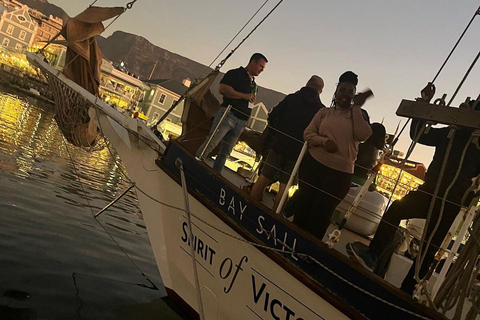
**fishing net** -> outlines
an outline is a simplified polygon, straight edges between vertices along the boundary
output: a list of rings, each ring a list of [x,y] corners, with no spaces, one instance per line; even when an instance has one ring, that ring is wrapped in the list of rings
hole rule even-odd
[[[93,105],[81,95],[68,86],[54,75],[43,70],[46,77],[51,91],[54,97],[55,105],[55,119],[59,128],[67,141],[76,146],[83,147],[92,147],[95,143],[97,139],[97,133],[96,126],[90,118],[88,114],[89,108]]]

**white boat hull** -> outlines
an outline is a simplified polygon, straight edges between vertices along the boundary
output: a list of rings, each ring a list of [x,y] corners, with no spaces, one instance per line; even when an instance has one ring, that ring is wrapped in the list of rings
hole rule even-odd
[[[194,215],[209,223],[211,227],[193,217],[194,244],[204,311],[206,320],[227,319],[336,319],[349,319],[346,316],[312,291],[255,247],[248,243],[233,238],[243,238],[192,196],[189,197],[191,211]],[[185,208],[182,187],[165,172],[154,164],[158,154],[146,145],[130,143],[130,147],[120,137],[113,127],[108,128],[111,122],[104,116],[100,118],[103,131],[114,145],[137,188],[137,195],[155,256],[165,287],[173,291],[198,313],[198,300],[189,245],[193,245],[188,236],[187,220],[185,212],[160,204],[151,197],[174,207]],[[233,204],[238,209],[240,204]]]

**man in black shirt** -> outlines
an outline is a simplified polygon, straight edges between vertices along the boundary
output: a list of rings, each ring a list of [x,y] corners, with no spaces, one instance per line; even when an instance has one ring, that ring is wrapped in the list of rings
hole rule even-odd
[[[265,187],[279,174],[280,187],[274,202],[273,210],[276,210],[279,204],[296,161],[300,153],[304,141],[303,136],[304,131],[315,115],[320,109],[325,107],[321,101],[319,96],[323,90],[324,84],[323,79],[316,75],[310,78],[305,86],[295,93],[286,96],[273,110],[270,114],[268,119],[269,129],[263,145],[267,144],[268,151],[259,178],[252,188],[251,194],[257,201],[261,201]]]
[[[200,161],[201,153],[220,120],[226,109],[230,105],[232,106],[231,111],[224,119],[217,132],[204,152],[203,157],[207,157],[215,148],[220,143],[221,143],[219,152],[215,160],[213,168],[215,172],[221,172],[230,153],[244,129],[246,122],[250,116],[251,111],[256,98],[257,88],[255,81],[255,77],[259,75],[265,68],[268,61],[264,55],[259,53],[254,53],[251,57],[247,67],[240,67],[236,69],[229,70],[224,76],[220,83],[219,92],[223,97],[223,102],[219,110],[215,116],[210,132],[205,141],[200,147],[197,152],[195,158]]]
[[[402,219],[426,218],[429,210],[432,197],[439,179],[442,165],[447,153],[447,148],[450,139],[454,139],[448,157],[443,177],[441,181],[429,224],[425,226],[427,230],[425,240],[430,237],[439,218],[440,220],[438,227],[432,238],[431,243],[426,250],[426,255],[419,271],[420,279],[424,277],[434,259],[435,254],[442,243],[457,215],[462,205],[468,206],[473,198],[473,193],[469,192],[464,203],[460,203],[471,185],[472,179],[480,174],[480,150],[475,144],[470,143],[461,163],[462,154],[474,130],[462,129],[456,131],[454,137],[450,137],[450,127],[443,128],[430,128],[429,132],[422,134],[417,143],[435,147],[434,157],[427,171],[424,184],[419,187],[417,191],[412,191],[400,200],[395,201],[383,216],[375,235],[368,248],[356,242],[347,244],[347,252],[365,266],[370,269],[375,269],[378,258],[388,247],[393,241],[397,227]],[[416,284],[414,263],[402,284],[401,289],[409,294],[413,293]],[[429,102],[435,93],[435,87],[430,82],[422,92],[423,101]],[[410,135],[414,140],[421,127],[426,125],[424,121],[413,120],[411,126]],[[441,207],[443,198],[447,199],[442,213]],[[448,193],[446,192],[453,181],[454,183]],[[460,171],[458,177],[455,176],[461,164]]]

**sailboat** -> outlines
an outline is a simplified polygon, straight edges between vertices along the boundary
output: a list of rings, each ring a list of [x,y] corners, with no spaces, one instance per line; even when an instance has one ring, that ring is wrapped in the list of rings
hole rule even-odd
[[[70,142],[82,147],[95,145],[91,137],[92,126],[106,138],[106,147],[120,156],[128,173],[129,180],[136,191],[158,267],[169,296],[184,305],[193,318],[212,320],[237,319],[273,319],[296,320],[321,319],[447,319],[445,315],[416,301],[393,285],[363,268],[344,255],[255,200],[241,189],[245,182],[244,178],[229,172],[224,175],[216,174],[207,163],[196,161],[194,155],[197,145],[191,141],[203,139],[211,124],[211,94],[209,86],[218,73],[217,69],[186,93],[183,120],[183,133],[178,139],[164,142],[141,120],[126,117],[97,97],[93,92],[51,66],[40,54],[28,53],[28,60],[42,71],[55,95],[58,110],[73,109],[83,117],[78,123],[62,119],[57,112],[57,121],[61,122]],[[104,11],[99,20],[118,15],[120,11]],[[82,14],[78,19],[87,19],[86,23],[96,23],[90,14]],[[480,118],[472,109],[467,118]],[[405,116],[413,116],[406,111]]]

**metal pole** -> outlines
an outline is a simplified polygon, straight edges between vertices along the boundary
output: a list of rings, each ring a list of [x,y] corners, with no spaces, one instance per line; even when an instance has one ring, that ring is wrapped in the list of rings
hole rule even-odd
[[[205,319],[201,294],[201,290],[199,280],[198,272],[196,264],[195,251],[193,243],[193,235],[191,218],[191,214],[189,206],[188,192],[187,187],[182,161],[177,157],[175,164],[179,168],[181,177],[181,182],[184,196],[185,210],[187,214],[187,219],[189,232],[190,246],[190,251],[192,259],[193,269],[195,281],[195,284],[197,292],[198,304],[198,309],[200,320],[205,320]]]
[[[354,199],[350,205],[343,219],[338,228],[342,229],[348,220],[356,209],[360,202],[363,198],[366,193],[369,189],[373,182],[375,177],[375,173],[371,172],[370,172],[366,181],[363,186],[362,186]]]
[[[96,218],[105,211],[109,208],[121,198],[136,185],[134,184],[132,184],[132,185],[125,190],[125,191],[112,201],[106,206],[94,215],[95,219]]]
[[[277,208],[276,212],[278,215],[281,211],[286,201],[286,199],[288,195],[288,191],[292,185],[293,183],[294,177],[295,177],[297,173],[304,156],[308,148],[308,146],[307,142],[305,142],[302,148],[291,175],[287,183],[287,185],[283,194],[280,202]]]
[[[245,180],[250,183],[254,183],[255,182],[254,180],[255,176],[257,173],[259,169],[263,157],[261,156],[259,161],[254,163],[254,165],[252,173],[251,173],[250,177],[249,177]]]
[[[467,232],[469,227],[475,216],[476,210],[476,205],[479,199],[478,197],[473,199],[469,209],[465,217],[462,227],[457,236],[453,246],[449,253],[445,262],[432,290],[432,298],[435,298],[441,285],[442,284],[449,269],[452,263],[454,257],[457,252],[464,237]]]
[[[216,134],[225,117],[227,116],[232,107],[230,104],[226,109],[220,120],[208,140],[200,155],[201,160],[202,159],[206,150],[210,144],[213,138]]]

